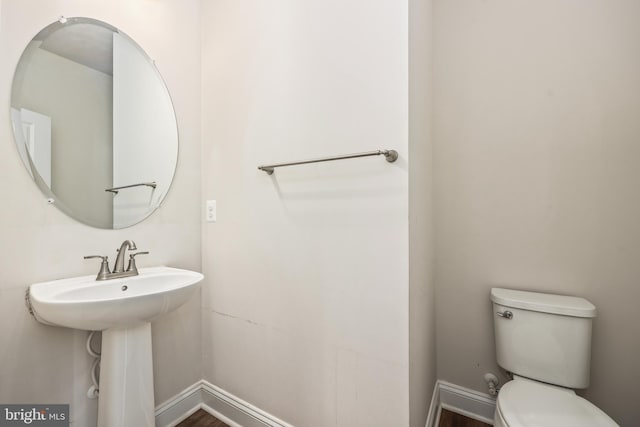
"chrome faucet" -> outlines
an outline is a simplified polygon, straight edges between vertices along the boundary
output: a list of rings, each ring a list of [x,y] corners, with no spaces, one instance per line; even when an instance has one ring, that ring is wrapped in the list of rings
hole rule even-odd
[[[124,259],[127,249],[132,250],[137,250],[135,243],[131,240],[125,240],[117,251],[118,252],[114,266],[113,272],[110,271],[107,256],[93,255],[84,257],[84,259],[99,258],[102,260],[100,269],[96,279],[98,281],[139,275],[135,261],[135,256],[150,253],[147,251],[134,253],[130,254],[128,266],[126,270],[124,270]]]
[[[124,270],[124,259],[126,252],[127,248],[131,250],[137,250],[136,244],[131,240],[125,240],[117,251],[117,255],[116,260],[114,266],[113,273],[122,273]]]

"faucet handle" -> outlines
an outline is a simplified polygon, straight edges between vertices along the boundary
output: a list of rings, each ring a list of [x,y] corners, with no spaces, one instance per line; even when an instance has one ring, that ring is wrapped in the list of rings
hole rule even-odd
[[[102,260],[100,269],[98,274],[96,278],[96,280],[106,280],[111,272],[109,268],[108,261],[108,256],[95,255],[91,255],[89,256],[84,256],[84,259],[101,258]]]
[[[137,267],[135,261],[135,256],[140,255],[145,255],[150,253],[147,251],[142,251],[144,252],[130,253],[130,257],[127,269],[126,270],[127,272],[131,271],[135,271],[137,275]]]

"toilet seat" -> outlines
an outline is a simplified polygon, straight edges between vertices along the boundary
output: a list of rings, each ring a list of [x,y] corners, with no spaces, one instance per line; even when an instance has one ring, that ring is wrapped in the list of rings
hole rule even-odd
[[[525,379],[514,379],[503,386],[498,396],[496,410],[496,418],[500,419],[502,423],[509,427],[620,427],[614,421],[601,410],[585,399],[576,395],[572,390],[562,388]]]

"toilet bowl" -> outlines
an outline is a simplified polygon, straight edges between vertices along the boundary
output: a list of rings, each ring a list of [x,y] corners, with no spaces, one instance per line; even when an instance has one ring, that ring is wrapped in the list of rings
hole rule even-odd
[[[517,377],[506,383],[501,389],[497,400],[494,427],[614,427],[618,425],[600,409],[585,399],[575,394],[573,390],[567,389],[522,378]]]
[[[498,365],[514,375],[514,379],[506,383],[500,390],[497,399],[494,426],[499,427],[615,427],[619,425],[593,404],[576,394],[573,389],[586,388],[589,384],[592,322],[596,315],[596,307],[583,298],[497,288],[493,288],[490,293],[493,304],[496,353]]]

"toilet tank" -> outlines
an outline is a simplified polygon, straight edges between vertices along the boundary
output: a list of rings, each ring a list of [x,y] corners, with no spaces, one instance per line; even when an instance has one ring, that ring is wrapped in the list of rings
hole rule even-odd
[[[596,309],[594,305],[582,298],[499,288],[493,288],[490,293],[493,304],[493,313],[497,362],[503,368],[515,374],[536,380],[569,388],[585,388],[589,386],[591,351],[592,320],[596,315]]]

